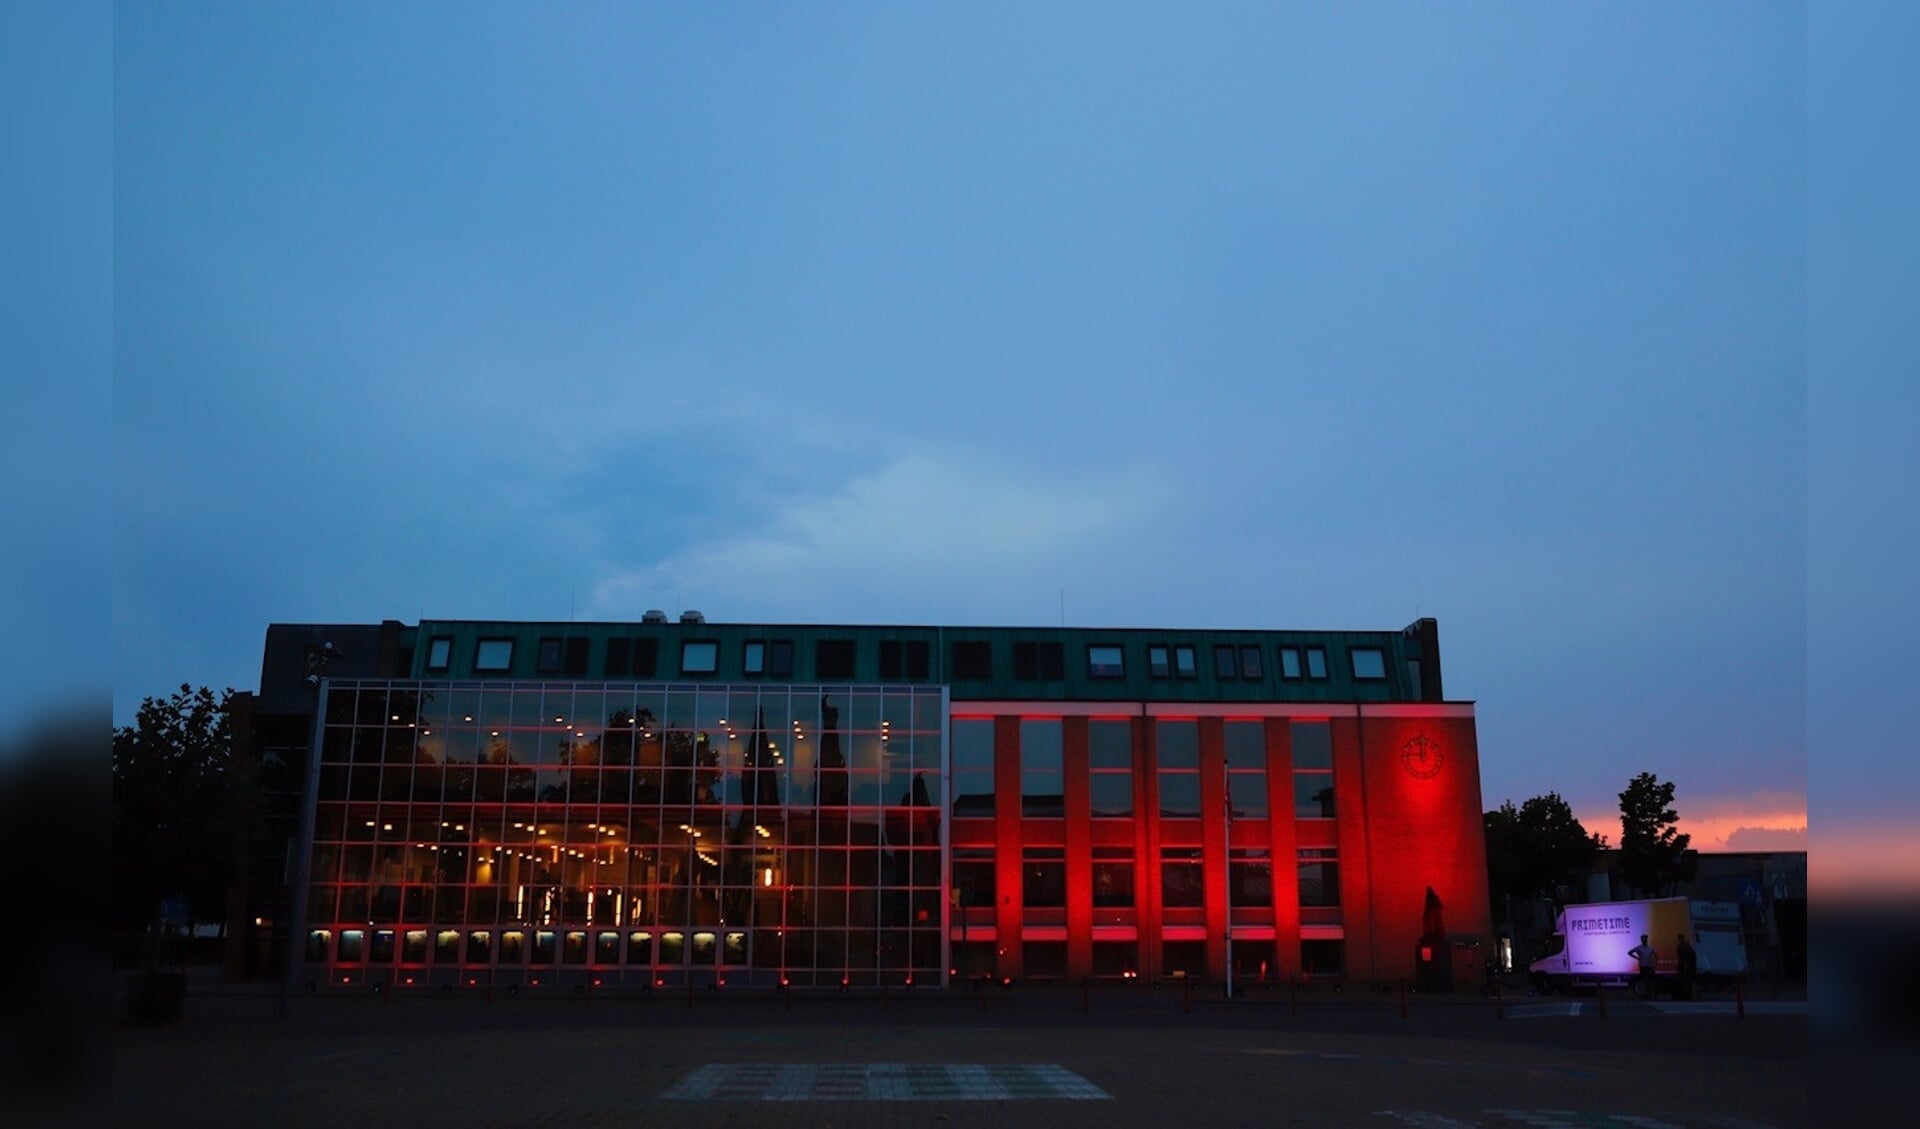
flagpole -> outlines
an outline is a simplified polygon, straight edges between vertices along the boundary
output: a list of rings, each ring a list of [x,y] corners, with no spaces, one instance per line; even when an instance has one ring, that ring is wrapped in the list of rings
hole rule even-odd
[[[1225,944],[1226,976],[1225,996],[1229,1000],[1234,999],[1234,972],[1232,927],[1231,830],[1232,813],[1231,798],[1231,773],[1223,757],[1224,810],[1223,831],[1225,858],[1225,896],[1224,900],[1225,916],[1224,938]]]

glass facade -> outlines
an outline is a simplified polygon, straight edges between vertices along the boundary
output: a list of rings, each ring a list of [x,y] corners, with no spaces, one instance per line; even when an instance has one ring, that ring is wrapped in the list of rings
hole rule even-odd
[[[308,963],[331,983],[639,984],[858,985],[942,980],[945,969],[946,695],[941,687],[450,681],[330,683],[313,806],[305,946]]]

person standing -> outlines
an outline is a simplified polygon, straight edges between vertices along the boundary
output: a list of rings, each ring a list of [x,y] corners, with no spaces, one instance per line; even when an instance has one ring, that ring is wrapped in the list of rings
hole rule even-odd
[[[1639,973],[1640,991],[1643,998],[1651,1001],[1654,997],[1655,988],[1654,981],[1657,962],[1657,951],[1649,942],[1648,935],[1642,934],[1639,945],[1628,952],[1637,961]]]
[[[1698,964],[1697,955],[1686,934],[1682,933],[1677,937],[1678,971],[1677,993],[1681,999],[1692,1000]]]

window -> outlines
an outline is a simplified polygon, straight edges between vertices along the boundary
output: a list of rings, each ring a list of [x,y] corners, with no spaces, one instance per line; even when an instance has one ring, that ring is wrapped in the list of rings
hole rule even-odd
[[[1259,680],[1264,678],[1261,647],[1254,645],[1242,645],[1240,649],[1241,676],[1248,680]]]
[[[855,676],[856,645],[853,640],[817,640],[816,644],[815,665],[815,676],[820,679],[851,679]]]
[[[714,673],[717,667],[717,643],[713,641],[683,641],[680,668],[681,675]]]
[[[1341,904],[1338,880],[1338,867],[1335,850],[1326,848],[1312,848],[1298,850],[1299,899],[1301,907],[1336,907]]]
[[[743,647],[742,672],[747,675],[761,675],[765,674],[766,644],[762,641],[748,641]]]
[[[1301,678],[1303,672],[1300,650],[1296,647],[1281,647],[1279,653],[1281,668],[1281,674],[1284,679],[1292,680]]]
[[[1318,647],[1310,647],[1305,650],[1308,677],[1314,679],[1323,679],[1327,677],[1326,657],[1324,648]]]
[[[882,640],[879,647],[879,677],[886,681],[924,681],[930,677],[929,644],[923,640]]]
[[[1302,975],[1309,978],[1320,977],[1337,977],[1342,974],[1344,965],[1344,941],[1336,939],[1303,939],[1301,943],[1301,957],[1300,966]]]
[[[1235,849],[1228,852],[1229,894],[1234,909],[1270,909],[1273,901],[1271,859],[1265,849]]]
[[[590,640],[584,637],[576,637],[565,640],[563,673],[570,677],[582,677],[586,675],[589,663]]]
[[[1092,852],[1092,905],[1097,908],[1133,908],[1135,904],[1134,887],[1134,863],[1131,849],[1122,847],[1093,847]]]
[[[536,658],[536,673],[544,675],[558,674],[562,659],[562,640],[557,637],[543,637],[539,640]]]
[[[427,670],[431,672],[444,672],[450,667],[452,639],[448,637],[433,637],[430,642],[428,651]]]
[[[788,679],[793,676],[794,666],[794,647],[791,640],[776,640],[769,642],[767,653],[767,676],[778,679]]]
[[[636,678],[648,680],[657,676],[658,640],[650,638],[633,639],[632,652],[632,675]]]
[[[1199,848],[1163,848],[1161,862],[1162,876],[1162,906],[1168,908],[1195,908],[1205,906],[1204,878],[1202,852]]]
[[[1175,670],[1177,677],[1185,679],[1195,678],[1197,674],[1195,651],[1192,646],[1174,646]]]
[[[1116,645],[1089,645],[1087,649],[1088,675],[1092,678],[1120,678],[1124,676],[1124,664],[1123,649]]]
[[[1043,848],[1028,847],[1022,851],[1023,891],[1023,903],[1026,908],[1065,908],[1065,850],[1057,847]]]
[[[993,677],[993,644],[968,640],[964,642],[956,641],[953,646],[953,677],[955,681],[984,682]]]
[[[1167,678],[1170,672],[1169,648],[1163,645],[1155,645],[1149,647],[1148,651],[1150,675],[1154,678]]]
[[[993,850],[983,848],[954,848],[952,852],[952,882],[958,898],[958,904],[963,907],[978,907],[990,909],[996,904],[996,877]]]
[[[1131,723],[1123,720],[1090,720],[1088,726],[1091,808],[1093,818],[1131,818],[1134,813]]]
[[[633,641],[625,636],[608,639],[603,661],[603,670],[606,678],[625,678],[631,673]]]
[[[477,673],[503,673],[511,670],[514,645],[514,641],[509,638],[488,638],[479,640],[476,647],[473,670]]]
[[[989,719],[957,719],[952,722],[951,772],[952,776],[952,812],[955,817],[990,816],[994,813],[994,722]]]
[[[1029,817],[1058,817],[1064,815],[1063,784],[1063,729],[1060,720],[1022,720],[1020,727],[1020,753],[1022,814]]]
[[[1334,818],[1336,813],[1330,725],[1323,721],[1292,722],[1291,733],[1293,750],[1294,812],[1296,819]]]
[[[1229,645],[1217,645],[1213,648],[1214,656],[1215,678],[1222,680],[1235,680],[1238,676],[1236,647]]]
[[[1234,817],[1266,818],[1268,814],[1265,725],[1258,721],[1227,721],[1224,726],[1225,751],[1231,811]]]
[[[1357,680],[1376,680],[1385,678],[1385,668],[1383,651],[1378,648],[1352,648],[1350,652],[1353,677]]]
[[[1014,647],[1014,679],[1029,681],[1059,681],[1064,679],[1064,644],[1053,642],[1015,642]]]
[[[1201,794],[1196,723],[1192,721],[1160,721],[1157,725],[1157,757],[1160,813],[1164,816],[1181,817],[1195,817],[1199,815]]]
[[[1026,979],[1061,979],[1067,975],[1067,946],[1065,942],[1027,941],[1022,943],[1023,974]]]
[[[1420,659],[1407,659],[1406,666],[1409,692],[1409,696],[1415,700],[1423,700],[1425,695],[1423,685]]]

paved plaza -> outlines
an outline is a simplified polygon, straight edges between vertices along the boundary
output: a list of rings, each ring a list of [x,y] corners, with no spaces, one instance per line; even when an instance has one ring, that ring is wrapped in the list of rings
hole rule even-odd
[[[1255,993],[1236,1002],[1170,990],[1083,990],[1064,987],[886,997],[826,995],[632,998],[419,996],[294,997],[290,1018],[279,1020],[272,992],[197,993],[179,1027],[120,1030],[115,1039],[115,1121],[199,1125],[337,1125],[343,1121],[470,1126],[972,1126],[1157,1125],[1518,1127],[1786,1129],[1807,1124],[1807,1019],[1796,1002],[1755,1001],[1739,1016],[1730,1002],[1653,1006],[1629,1000],[1509,1000],[1468,995],[1406,999],[1383,993]]]

